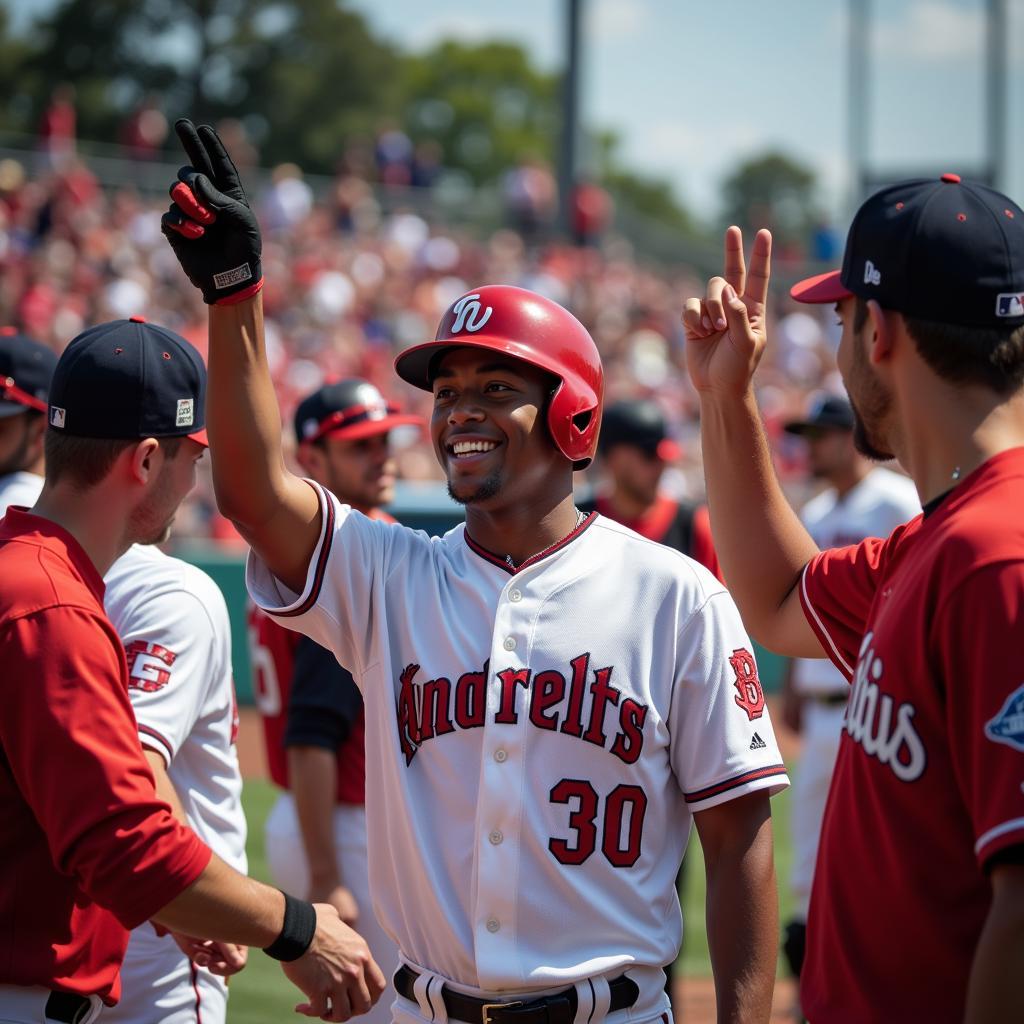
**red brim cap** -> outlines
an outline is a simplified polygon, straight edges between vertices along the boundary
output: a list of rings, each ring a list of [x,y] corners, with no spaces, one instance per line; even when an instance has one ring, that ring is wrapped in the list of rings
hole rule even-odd
[[[353,424],[326,431],[321,436],[331,437],[343,440],[358,440],[388,432],[394,428],[406,425],[418,426],[421,430],[426,426],[421,418],[407,414],[390,414],[382,418],[376,419],[366,419]]]
[[[209,443],[206,428],[203,429],[194,433],[186,435],[192,440],[204,447],[209,448]]]
[[[666,438],[657,443],[656,454],[659,459],[664,462],[669,463],[677,461],[682,454],[682,450],[679,444],[672,439]]]
[[[822,304],[835,303],[843,299],[851,297],[853,293],[843,286],[840,281],[840,271],[835,270],[800,281],[790,289],[790,294],[793,299],[799,302],[811,304]]]

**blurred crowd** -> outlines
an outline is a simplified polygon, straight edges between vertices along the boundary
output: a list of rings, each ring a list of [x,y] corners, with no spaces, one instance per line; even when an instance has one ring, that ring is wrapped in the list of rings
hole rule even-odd
[[[568,306],[591,330],[604,359],[609,399],[647,395],[664,405],[683,452],[665,477],[665,486],[682,496],[699,497],[702,490],[696,400],[686,376],[680,312],[685,297],[701,293],[705,282],[687,266],[654,266],[637,258],[629,245],[608,229],[578,245],[561,242],[523,221],[522,210],[506,204],[507,225],[487,234],[473,226],[435,222],[429,204],[393,205],[381,206],[375,173],[350,161],[324,193],[316,196],[296,165],[281,165],[252,196],[264,233],[265,303],[270,364],[277,386],[286,433],[297,401],[324,381],[352,374],[367,378],[409,410],[429,415],[429,397],[405,387],[392,372],[393,356],[406,345],[431,338],[442,311],[462,292],[482,283],[506,283],[536,290]],[[133,187],[102,188],[84,161],[66,152],[63,159],[33,168],[12,160],[0,161],[0,323],[14,325],[59,351],[87,324],[139,314],[177,330],[206,353],[206,310],[198,292],[187,282],[159,228],[168,200],[142,196]],[[787,440],[779,424],[805,407],[812,392],[840,389],[834,361],[837,328],[780,293],[770,300],[770,346],[758,378],[760,395],[783,477],[797,486],[803,475],[800,447]],[[209,486],[201,488],[179,521],[179,535],[231,539],[232,531],[217,515]],[[410,480],[437,480],[440,474],[428,442],[414,432],[396,438],[401,477]],[[534,165],[508,176],[508,196],[530,187],[544,191]],[[392,174],[399,157],[415,162],[417,154],[391,137],[378,146]]]

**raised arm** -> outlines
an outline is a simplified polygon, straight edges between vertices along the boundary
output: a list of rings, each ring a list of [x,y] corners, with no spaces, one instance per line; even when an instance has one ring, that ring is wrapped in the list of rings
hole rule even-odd
[[[175,126],[189,161],[170,190],[173,202],[161,225],[188,278],[201,290],[210,310],[209,374],[206,419],[211,448],[214,485],[219,506],[273,572],[288,588],[302,592],[309,561],[322,529],[319,501],[311,487],[286,469],[281,444],[281,419],[265,352],[262,302],[261,235],[232,161],[213,128],[182,119]]]
[[[773,468],[770,449],[755,400],[752,379],[766,344],[765,309],[770,272],[771,234],[762,229],[755,238],[749,275],[745,266],[740,228],[730,227],[725,235],[725,276],[710,279],[704,299],[688,298],[683,312],[688,372],[700,397],[703,461],[714,541],[724,578],[750,633],[769,649],[791,656],[822,657],[822,649],[801,611],[798,590],[802,569],[819,551],[784,496]]]

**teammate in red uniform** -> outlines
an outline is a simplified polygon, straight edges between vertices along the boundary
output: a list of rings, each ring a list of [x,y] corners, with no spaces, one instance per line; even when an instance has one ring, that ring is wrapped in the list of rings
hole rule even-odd
[[[593,501],[579,506],[586,512],[594,510],[619,522],[643,536],[676,549],[700,562],[716,575],[720,574],[711,534],[707,505],[678,500],[660,490],[661,479],[668,465],[680,456],[679,444],[670,436],[665,414],[653,400],[627,399],[612,404],[604,411],[598,448],[611,485],[607,491],[599,491]]]
[[[31,512],[13,506],[0,526],[0,661],[0,816],[6,825],[0,832],[0,920],[0,1018],[12,1022],[61,1021],[86,1023],[120,996],[119,968],[131,929],[147,920],[187,935],[262,947],[287,964],[287,975],[310,996],[309,1011],[337,1021],[369,1007],[384,982],[364,943],[325,905],[314,907],[240,875],[215,856],[155,795],[153,776],[142,753],[131,707],[124,650],[103,608],[103,571],[134,542],[152,543],[164,537],[178,504],[195,483],[195,464],[204,449],[205,369],[196,350],[174,333],[137,320],[98,325],[73,340],[58,363],[50,389],[44,488]],[[203,955],[223,974],[238,966],[211,944]]]
[[[344,921],[359,929],[386,974],[398,965],[398,950],[377,923],[370,902],[366,846],[364,712],[361,695],[350,673],[340,666],[334,655],[309,638],[280,626],[253,605],[250,614],[257,696],[264,723],[268,763],[273,781],[283,790],[265,823],[265,846],[272,877],[283,889],[334,905]],[[395,468],[389,445],[390,430],[403,425],[423,426],[418,418],[404,414],[367,381],[351,378],[322,387],[299,403],[294,418],[298,460],[306,474],[356,509],[375,519],[393,521],[380,507],[393,501]],[[365,1019],[390,1021],[390,999],[385,995]]]
[[[700,395],[705,470],[719,558],[748,628],[770,647],[794,656],[828,656],[854,684],[823,826],[811,900],[802,988],[803,1012],[815,1023],[888,1021],[1024,1021],[1024,650],[1019,637],[1024,605],[1024,250],[1024,210],[993,189],[945,176],[887,187],[863,203],[850,228],[842,270],[803,282],[792,291],[801,301],[834,304],[843,328],[838,360],[854,408],[859,448],[877,458],[899,457],[916,484],[925,512],[884,539],[821,553],[789,507],[774,475],[750,380],[764,347],[771,236],[759,232],[747,276],[739,229],[728,229],[724,278],[712,278],[704,298],[686,301],[688,369]]]

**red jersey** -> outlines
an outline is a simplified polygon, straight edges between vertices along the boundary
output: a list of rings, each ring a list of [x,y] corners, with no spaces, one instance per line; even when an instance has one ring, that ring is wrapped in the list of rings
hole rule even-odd
[[[103,610],[104,583],[86,553],[69,533],[48,520],[12,507],[0,524],[0,709],[0,921],[0,984],[33,985],[100,997],[110,1005],[120,996],[119,970],[130,930],[148,919],[197,879],[212,856],[207,846],[173,818],[167,805],[155,796],[153,775],[142,753],[128,691],[128,677],[123,646]]]
[[[807,956],[802,975],[802,1005],[807,1018],[815,1022],[962,1021],[972,957],[992,899],[985,865],[1001,851],[1024,843],[1024,651],[1020,631],[1024,615],[1024,519],[1017,512],[1024,504],[1024,447],[997,454],[970,475],[935,509],[899,528],[889,537],[819,554],[805,570],[800,591],[805,613],[828,654],[853,685],[823,825],[809,914]]]
[[[255,605],[249,604],[249,633],[253,672],[253,687],[263,724],[263,737],[266,743],[266,757],[271,779],[285,790],[289,789],[288,764],[285,736],[288,726],[288,704],[295,678],[296,656],[301,644],[316,646],[311,639],[275,623]],[[337,786],[335,798],[339,804],[362,804],[366,798],[366,755],[364,745],[364,716],[360,707],[347,736],[336,748]],[[344,670],[330,654],[334,678],[323,682],[329,686],[342,686]]]

